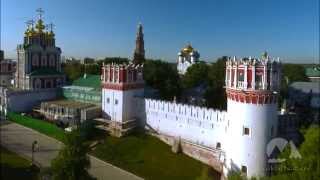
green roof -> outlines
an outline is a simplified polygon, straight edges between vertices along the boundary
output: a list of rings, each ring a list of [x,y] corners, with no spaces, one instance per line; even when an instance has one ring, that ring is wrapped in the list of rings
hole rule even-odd
[[[306,76],[311,77],[320,77],[320,66],[316,66],[314,67],[310,67],[306,68]]]
[[[85,75],[87,76],[78,79],[74,81],[73,81],[72,85],[77,86],[87,87],[91,87],[97,89],[101,88],[101,84],[100,75]]]
[[[29,75],[35,76],[36,75],[43,75],[41,76],[48,75],[62,75],[63,73],[57,71],[56,69],[52,68],[39,68],[41,69],[37,69],[31,72]]]

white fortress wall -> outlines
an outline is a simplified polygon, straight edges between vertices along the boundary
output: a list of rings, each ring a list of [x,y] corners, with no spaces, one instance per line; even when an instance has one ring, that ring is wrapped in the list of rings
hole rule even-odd
[[[149,99],[145,99],[145,103],[146,123],[155,130],[160,133],[170,136],[179,137],[182,139],[189,141],[193,143],[212,148],[216,148],[218,143],[220,143],[221,148],[224,149],[224,147],[228,125],[227,118],[227,112],[223,111],[188,105],[180,104],[158,100]]]
[[[46,101],[55,99],[59,97],[59,90],[55,89],[43,89],[41,90],[23,91],[19,91],[9,92],[7,105],[9,111],[20,112],[26,112],[31,111],[34,106],[39,106],[42,101]]]

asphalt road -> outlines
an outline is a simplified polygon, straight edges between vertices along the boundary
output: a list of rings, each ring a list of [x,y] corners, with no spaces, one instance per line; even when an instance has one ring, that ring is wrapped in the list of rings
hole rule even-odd
[[[41,165],[41,167],[49,167],[52,159],[56,157],[59,151],[63,145],[62,143],[52,138],[39,133],[33,130],[14,123],[5,124],[1,123],[0,130],[1,139],[0,140],[1,145],[14,152],[31,160],[31,154],[32,142],[36,140],[39,145],[38,151],[34,153],[34,158],[35,162]],[[89,173],[100,180],[142,180],[142,178],[136,176],[128,172],[114,166],[108,163],[102,161],[90,155],[91,167],[89,170]]]

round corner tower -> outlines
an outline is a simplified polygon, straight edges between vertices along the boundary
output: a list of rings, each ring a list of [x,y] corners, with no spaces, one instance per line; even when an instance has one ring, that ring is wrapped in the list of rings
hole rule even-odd
[[[226,86],[227,102],[227,107],[229,123],[229,145],[227,151],[228,169],[232,171],[239,171],[248,176],[264,176],[267,169],[267,162],[266,145],[271,138],[277,134],[277,98],[281,80],[281,64],[279,60],[271,60],[266,54],[260,59],[247,58],[239,59],[235,58],[227,60],[226,65],[226,78],[225,82]]]

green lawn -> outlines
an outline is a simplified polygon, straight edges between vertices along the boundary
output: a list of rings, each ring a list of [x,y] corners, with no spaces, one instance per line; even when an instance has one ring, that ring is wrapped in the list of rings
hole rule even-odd
[[[209,167],[183,154],[174,154],[169,146],[156,138],[141,132],[137,132],[126,137],[118,138],[108,136],[103,144],[98,145],[94,151],[91,154],[120,168],[124,169],[148,180],[170,180],[172,179],[177,180],[181,179],[186,180],[194,180],[201,175],[201,173]],[[9,119],[14,122],[30,128],[59,140],[63,141],[65,135],[64,131],[53,124],[26,116],[11,112],[8,115]]]
[[[34,169],[30,167],[30,161],[27,160],[23,158],[12,152],[11,152],[0,146],[0,168],[1,170],[0,179],[9,180],[21,180],[19,179],[28,180],[34,180],[38,179],[38,175],[37,175],[39,171],[38,169]]]
[[[63,130],[59,128],[55,125],[45,121],[32,118],[32,117],[27,116],[23,116],[18,113],[15,113],[11,112],[9,113],[8,114],[8,119],[11,121],[30,128],[35,130],[46,135],[54,138],[60,141],[63,141],[65,134]]]
[[[121,138],[107,137],[105,143],[98,145],[92,154],[99,158],[139,176],[151,180],[166,180],[173,179],[194,180],[201,175],[201,172],[208,167],[207,166],[183,154],[175,154],[172,152],[170,147],[156,138],[142,133],[137,133]]]

